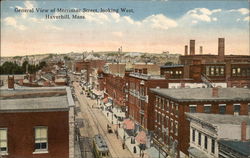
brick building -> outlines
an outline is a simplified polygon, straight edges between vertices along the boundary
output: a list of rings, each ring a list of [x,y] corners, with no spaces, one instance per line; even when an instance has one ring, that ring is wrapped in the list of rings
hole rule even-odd
[[[161,75],[169,73],[170,78],[191,78],[195,80],[195,82],[206,82],[211,83],[222,82],[226,82],[228,85],[228,87],[246,87],[244,86],[250,87],[250,56],[244,55],[225,55],[225,42],[224,38],[219,38],[218,43],[218,55],[204,54],[195,54],[195,41],[190,39],[190,55],[187,51],[187,46],[185,46],[185,51],[184,56],[180,56],[179,61],[180,59],[180,65],[167,65],[161,67]]]
[[[0,97],[1,101],[0,110],[0,156],[7,158],[70,158],[74,156],[72,149],[70,151],[70,146],[74,148],[74,132],[69,125],[70,118],[75,116],[70,116],[73,110],[74,102],[71,95],[70,89],[66,88],[34,88],[22,89],[17,87],[15,90],[1,89],[1,93]]]
[[[75,62],[75,72],[81,73],[80,72],[83,70],[85,70],[85,74],[84,76],[86,81],[89,82],[91,73],[96,69],[96,70],[101,69],[103,69],[104,65],[105,65],[106,61],[102,60],[85,60],[83,61],[79,61]]]
[[[128,110],[128,116],[134,120],[136,124],[145,129],[146,130],[152,131],[153,129],[153,124],[152,120],[153,116],[153,109],[151,97],[150,98],[151,93],[149,90],[150,88],[154,88],[158,87],[163,88],[168,88],[168,79],[167,81],[164,77],[158,76],[154,76],[147,74],[147,69],[135,69],[134,72],[128,73],[125,78],[127,93],[125,98],[126,98]]]
[[[155,140],[162,148],[162,150],[169,154],[174,154],[178,156],[188,155],[189,141],[189,122],[190,121],[186,120],[185,112],[198,113],[226,114],[235,115],[249,115],[250,106],[250,90],[243,88],[190,88],[168,89],[155,89],[151,89],[152,96],[154,108],[154,132]]]

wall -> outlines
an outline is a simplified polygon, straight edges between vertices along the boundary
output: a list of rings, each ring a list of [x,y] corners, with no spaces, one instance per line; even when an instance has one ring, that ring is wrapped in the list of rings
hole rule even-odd
[[[8,128],[8,154],[9,154],[6,158],[69,158],[69,132],[68,111],[63,111],[61,112],[36,112],[4,113],[0,113],[0,128]],[[44,154],[32,154],[34,151],[35,140],[34,129],[35,126],[48,126],[48,153]]]

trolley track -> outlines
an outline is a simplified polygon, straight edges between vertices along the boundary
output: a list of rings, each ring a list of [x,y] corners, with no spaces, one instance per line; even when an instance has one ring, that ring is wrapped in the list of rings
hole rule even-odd
[[[115,158],[119,157],[119,156],[115,150],[112,150],[115,148],[113,144],[112,143],[112,142],[105,131],[105,130],[98,121],[98,124],[97,121],[98,119],[92,110],[90,108],[91,105],[89,103],[86,97],[87,96],[81,97],[78,87],[77,89],[76,87],[76,90],[79,102],[83,105],[84,102],[86,102],[87,106],[86,108],[92,118],[93,122],[97,128],[98,134],[103,134],[105,137],[107,141],[107,143],[111,148],[108,149],[113,152],[109,152],[113,154],[110,155]],[[94,130],[90,135],[89,131],[88,130],[88,134],[93,137]],[[89,127],[89,124],[88,125]]]

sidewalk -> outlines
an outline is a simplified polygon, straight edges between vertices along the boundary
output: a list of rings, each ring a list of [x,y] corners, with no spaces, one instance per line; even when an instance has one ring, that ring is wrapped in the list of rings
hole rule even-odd
[[[134,144],[131,144],[131,139],[132,137],[127,134],[122,127],[122,122],[120,122],[116,117],[115,119],[114,115],[120,112],[115,108],[114,108],[111,110],[115,113],[111,113],[110,111],[103,109],[101,109],[103,114],[112,125],[113,130],[116,130],[117,128],[119,139],[122,141],[124,141],[123,139],[125,135],[125,144],[125,145],[134,156],[135,157],[140,157],[140,152],[139,143],[135,142]],[[144,151],[144,157],[142,158],[150,158],[149,154],[148,153]],[[134,146],[136,149],[136,153],[134,153]],[[119,125],[120,123],[120,127],[119,129]],[[113,116],[113,120],[112,118]],[[113,121],[113,125],[112,123]]]

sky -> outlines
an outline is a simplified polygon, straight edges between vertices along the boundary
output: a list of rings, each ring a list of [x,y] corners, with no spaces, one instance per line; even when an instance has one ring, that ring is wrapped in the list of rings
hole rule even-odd
[[[117,51],[120,46],[124,52],[137,52],[160,53],[167,50],[171,53],[177,53],[184,54],[184,46],[189,44],[190,39],[196,40],[196,53],[199,54],[199,47],[202,46],[204,54],[217,54],[218,50],[218,38],[225,38],[225,54],[249,55],[249,3],[247,0],[233,1],[217,0],[203,1],[166,0],[140,1],[112,1],[108,0],[84,1],[1,1],[1,56],[17,56],[37,54],[78,52],[93,51]],[[46,19],[46,15],[53,16],[69,15],[70,19]],[[64,12],[58,12],[57,8],[68,9],[77,9],[81,11],[72,13]],[[39,8],[44,9],[49,9],[47,13],[35,11]],[[101,8],[115,10],[110,12],[100,12]],[[84,9],[96,9],[98,12],[84,12]],[[84,19],[73,19],[72,15],[84,17]],[[126,8],[131,12],[122,12],[120,8]],[[35,10],[32,12],[23,12],[31,9]],[[56,12],[52,11],[55,7]]]

